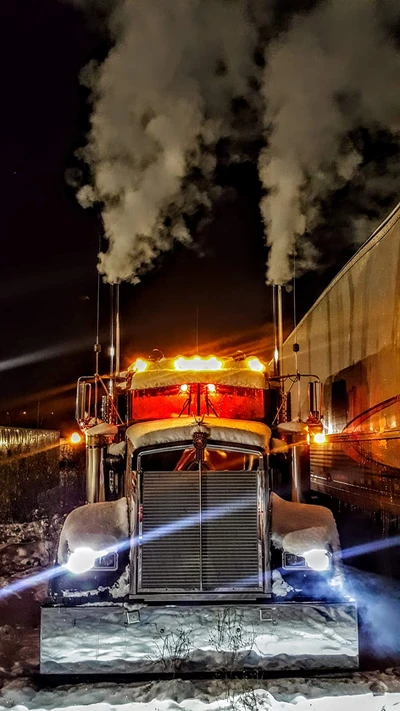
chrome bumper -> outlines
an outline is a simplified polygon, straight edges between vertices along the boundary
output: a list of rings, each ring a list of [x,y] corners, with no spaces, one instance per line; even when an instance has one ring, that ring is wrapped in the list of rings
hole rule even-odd
[[[283,604],[192,606],[167,605],[117,604],[108,606],[42,607],[41,629],[40,670],[42,674],[133,674],[258,669],[262,671],[316,669],[356,669],[358,665],[358,640],[357,611],[355,605],[350,603],[291,603]]]

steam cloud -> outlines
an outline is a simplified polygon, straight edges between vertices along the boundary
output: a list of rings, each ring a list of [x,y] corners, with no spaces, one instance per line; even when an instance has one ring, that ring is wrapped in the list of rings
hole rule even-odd
[[[100,256],[99,268],[109,282],[121,280],[136,281],[139,275],[149,267],[160,252],[170,249],[175,242],[189,243],[191,238],[181,214],[192,213],[209,199],[208,193],[192,183],[182,190],[183,179],[195,168],[211,182],[215,166],[214,147],[220,138],[230,133],[229,120],[231,100],[246,91],[247,78],[252,70],[253,30],[246,16],[245,2],[217,0],[150,0],[135,2],[124,0],[110,17],[110,28],[116,43],[102,66],[87,68],[84,80],[91,87],[94,106],[89,142],[82,155],[91,168],[93,184],[83,186],[77,195],[84,207],[100,201],[106,237],[109,241],[108,251]]]
[[[243,160],[246,141],[258,142],[264,132],[265,146],[259,155],[258,170],[265,193],[260,205],[269,252],[267,282],[283,284],[291,280],[295,252],[297,274],[318,266],[319,252],[313,236],[324,221],[323,209],[337,190],[351,184],[357,192],[357,208],[341,229],[349,242],[365,239],[371,226],[372,206],[389,205],[400,184],[400,166],[396,154],[379,166],[365,159],[363,142],[355,134],[361,126],[371,133],[383,130],[400,148],[400,58],[389,33],[400,17],[395,0],[320,0],[307,14],[283,15],[269,0],[108,0],[70,0],[75,4],[100,12],[113,39],[113,47],[103,64],[87,66],[82,79],[91,88],[93,108],[88,144],[80,153],[91,169],[92,181],[77,192],[82,206],[100,204],[109,249],[100,256],[99,268],[107,281],[137,281],[161,252],[171,249],[175,243],[191,244],[190,221],[219,194],[215,180],[216,146],[225,137],[232,141],[230,160]],[[251,109],[247,121],[238,124],[232,100],[244,96]],[[265,67],[261,70],[254,62],[255,50],[264,50]],[[283,32],[276,29],[289,20],[289,27]]]
[[[331,193],[344,185],[363,170],[363,157],[351,139],[351,131],[360,126],[381,126],[398,140],[400,127],[400,95],[398,91],[400,76],[400,60],[398,51],[388,35],[386,22],[393,22],[396,14],[394,4],[369,0],[330,0],[318,5],[309,15],[294,17],[286,34],[270,43],[265,52],[266,65],[262,87],[265,102],[264,125],[268,132],[272,123],[273,130],[268,135],[268,145],[262,150],[259,160],[259,176],[267,192],[261,203],[261,210],[266,229],[267,242],[270,246],[268,266],[268,282],[282,284],[292,277],[291,255],[296,248],[300,271],[316,266],[317,254],[315,247],[304,235],[315,229],[321,218],[321,206]],[[369,168],[366,172],[365,190],[375,190],[383,197],[393,190],[393,183]],[[356,230],[362,228],[364,240],[366,224],[364,220],[354,224]]]

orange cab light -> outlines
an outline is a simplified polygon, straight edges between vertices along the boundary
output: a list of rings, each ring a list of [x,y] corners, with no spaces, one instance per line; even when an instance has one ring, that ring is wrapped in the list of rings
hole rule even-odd
[[[195,356],[191,358],[180,357],[175,360],[174,365],[175,369],[179,371],[218,371],[222,369],[222,361],[213,356],[206,358],[202,358],[199,356]]]
[[[216,388],[215,384],[208,384],[207,387],[208,391],[212,393],[214,393],[216,392]]]
[[[326,441],[326,435],[322,432],[318,432],[313,435],[313,442],[316,444],[324,444]]]
[[[256,357],[251,357],[246,360],[247,365],[252,371],[257,372],[263,372],[265,369],[265,365]]]
[[[181,392],[187,392],[188,390],[188,385],[186,384],[182,384],[180,387]]]
[[[148,366],[148,362],[138,357],[132,367],[134,371],[139,372],[143,372],[147,370]]]
[[[70,437],[70,443],[76,445],[81,443],[82,439],[81,435],[77,432],[74,432]]]

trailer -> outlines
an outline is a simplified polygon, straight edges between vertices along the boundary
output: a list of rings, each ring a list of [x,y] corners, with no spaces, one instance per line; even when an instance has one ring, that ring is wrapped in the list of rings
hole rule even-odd
[[[79,379],[77,393],[77,419],[87,441],[86,504],[70,512],[62,529],[48,601],[42,608],[40,666],[42,674],[132,674],[292,670],[307,669],[355,669],[358,665],[357,606],[346,590],[336,524],[330,510],[306,502],[309,485],[309,441],[322,428],[317,411],[308,412],[308,422],[280,422],[282,387],[259,359],[239,353],[229,359],[212,356],[137,359],[126,372],[110,376],[100,413],[98,393],[104,390],[101,376]]]
[[[375,231],[332,281],[286,340],[282,350],[282,366],[285,372],[302,371],[317,372],[321,381],[324,405],[323,430],[326,439],[320,446],[311,448],[311,486],[316,491],[368,510],[379,510],[391,516],[400,516],[400,288],[400,203]],[[305,391],[299,398],[295,386],[291,392],[292,412],[307,407]]]

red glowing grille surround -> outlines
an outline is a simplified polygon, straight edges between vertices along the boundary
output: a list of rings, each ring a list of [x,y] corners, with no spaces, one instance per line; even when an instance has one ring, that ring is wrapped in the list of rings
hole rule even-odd
[[[131,419],[137,421],[177,418],[184,415],[217,417],[230,419],[263,420],[264,416],[264,391],[260,389],[222,385],[198,384],[178,385],[156,388],[133,390],[131,400]],[[209,385],[213,386],[211,391]]]

